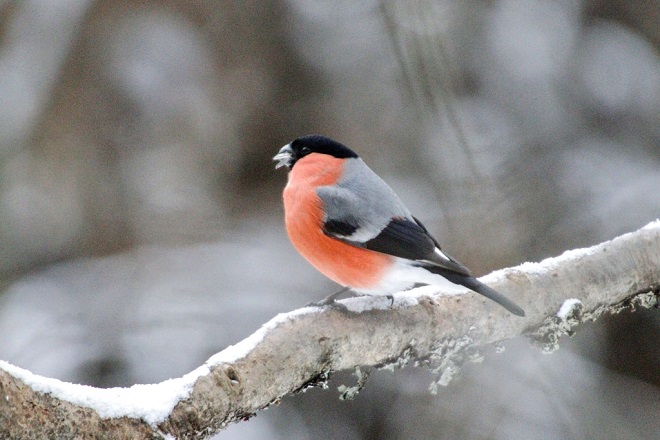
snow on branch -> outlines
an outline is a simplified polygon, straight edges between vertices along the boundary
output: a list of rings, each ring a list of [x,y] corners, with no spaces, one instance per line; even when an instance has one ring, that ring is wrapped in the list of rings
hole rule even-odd
[[[593,320],[605,312],[614,313],[626,308],[657,306],[660,281],[660,220],[639,230],[587,249],[568,251],[558,257],[495,272],[481,279],[504,293],[525,309],[527,316],[521,319],[475,293],[447,296],[428,286],[395,295],[393,307],[387,298],[352,298],[342,301],[349,311],[310,307],[277,316],[248,338],[211,357],[205,364],[185,376],[160,383],[126,388],[100,389],[41,377],[0,360],[0,438],[203,438],[220,430],[229,423],[243,420],[287,395],[312,386],[324,384],[332,371],[366,366],[385,367],[401,366],[411,361],[428,365],[439,373],[438,383],[447,383],[455,369],[474,348],[523,335],[540,340],[549,351],[556,346],[559,337],[584,320]]]

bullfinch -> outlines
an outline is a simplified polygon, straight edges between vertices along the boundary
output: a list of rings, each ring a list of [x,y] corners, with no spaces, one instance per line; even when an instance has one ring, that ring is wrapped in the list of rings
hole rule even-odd
[[[515,315],[524,316],[524,310],[498,292],[475,279],[466,267],[443,251],[421,222],[413,216],[393,190],[376,174],[370,169],[356,153],[341,143],[320,135],[301,136],[285,146],[272,159],[278,162],[275,167],[288,167],[288,182],[283,193],[286,229],[293,245],[316,269],[335,282],[360,294],[389,296],[393,293],[420,285],[435,285],[455,288],[462,286],[493,300]]]

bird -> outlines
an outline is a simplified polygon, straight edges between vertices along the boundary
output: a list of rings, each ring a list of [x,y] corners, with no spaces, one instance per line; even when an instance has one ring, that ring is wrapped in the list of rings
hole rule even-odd
[[[273,158],[277,169],[284,166],[288,169],[287,183],[283,192],[286,231],[293,245],[302,256],[320,272],[345,288],[325,299],[326,303],[348,288],[360,295],[386,296],[392,299],[393,293],[424,285],[469,289],[494,301],[516,316],[526,316],[523,309],[500,293],[476,279],[466,266],[442,250],[438,242],[409,210],[390,186],[365,164],[357,153],[341,143],[321,135],[314,134],[299,137],[282,147]]]

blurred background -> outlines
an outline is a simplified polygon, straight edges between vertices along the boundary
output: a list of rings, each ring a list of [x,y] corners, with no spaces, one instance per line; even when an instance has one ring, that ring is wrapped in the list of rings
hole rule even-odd
[[[287,175],[270,160],[282,145],[303,134],[322,133],[353,147],[398,193],[450,253],[482,275],[499,268],[553,256],[565,250],[592,245],[639,228],[660,216],[660,6],[656,0],[463,1],[182,1],[0,0],[0,358],[46,376],[104,387],[156,382],[186,373],[223,348],[246,337],[274,315],[325,297],[337,288],[298,256],[285,236],[281,198]],[[434,395],[427,390],[434,377],[424,368],[374,373],[367,388],[352,402],[340,402],[335,387],[355,381],[347,372],[334,376],[327,391],[310,390],[219,434],[221,439],[530,439],[657,438],[660,409],[660,320],[657,310],[625,313],[585,326],[556,353],[546,356],[523,339],[507,342],[504,355],[490,352],[483,363],[466,365],[460,377]]]

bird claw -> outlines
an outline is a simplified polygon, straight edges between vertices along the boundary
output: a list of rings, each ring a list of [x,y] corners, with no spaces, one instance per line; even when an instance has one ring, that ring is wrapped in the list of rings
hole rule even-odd
[[[318,301],[315,302],[313,301],[306,304],[305,307],[322,307],[330,305],[335,302],[334,298],[325,298],[325,299]]]
[[[308,303],[306,306],[309,307],[315,306],[317,307],[321,307],[336,304],[336,298],[350,289],[347,287],[343,287],[343,288],[331,294],[321,301]]]
[[[317,302],[311,302],[305,305],[308,307],[317,307],[321,308],[327,306],[345,312],[350,312],[347,306],[339,302],[335,299],[329,297]]]
[[[328,306],[336,309],[343,312],[352,312],[345,304],[338,302],[336,298],[341,294],[348,290],[348,288],[344,288],[339,291],[332,294],[320,301],[316,302],[311,302],[305,305],[308,307],[318,307],[320,308]],[[390,302],[389,308],[392,308],[394,304],[394,297],[392,294],[384,295]]]

